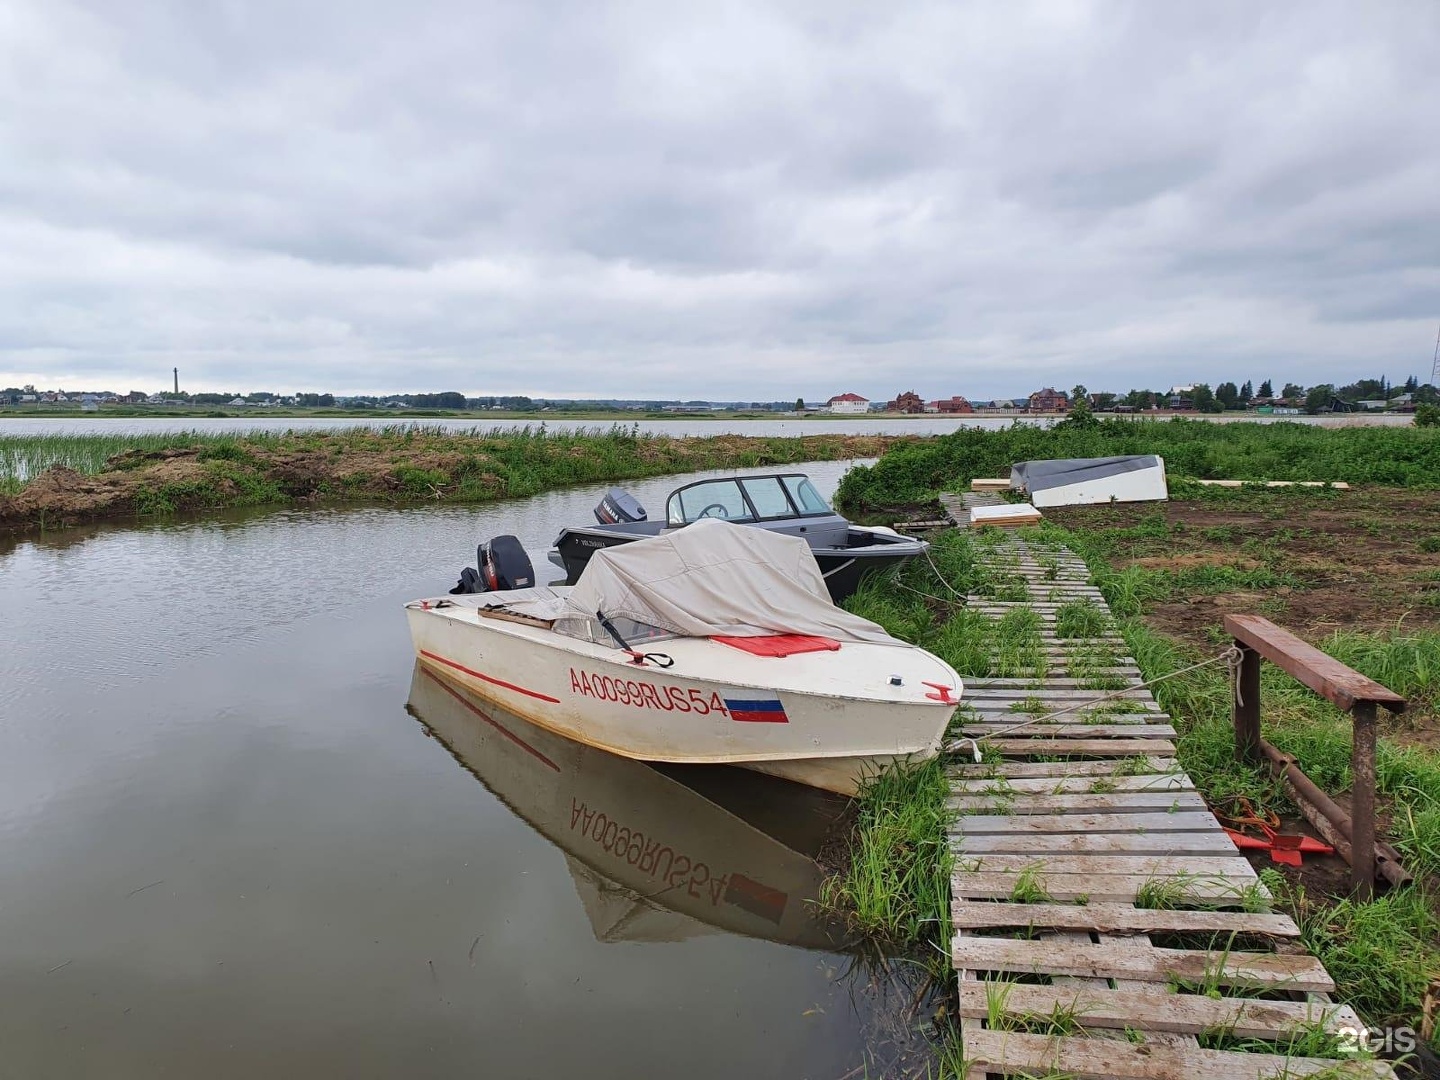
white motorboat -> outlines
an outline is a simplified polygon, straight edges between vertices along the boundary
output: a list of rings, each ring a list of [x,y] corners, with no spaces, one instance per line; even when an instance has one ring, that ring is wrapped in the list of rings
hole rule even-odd
[[[892,638],[880,627],[832,605],[810,547],[802,538],[703,520],[687,528],[596,552],[576,586],[511,589],[412,601],[406,611],[418,660],[487,699],[547,730],[622,756],[650,761],[736,764],[842,793],[855,793],[861,778],[898,759],[933,757],[961,695],[961,679],[949,665],[924,650]],[[531,579],[527,568],[495,575],[500,580]]]

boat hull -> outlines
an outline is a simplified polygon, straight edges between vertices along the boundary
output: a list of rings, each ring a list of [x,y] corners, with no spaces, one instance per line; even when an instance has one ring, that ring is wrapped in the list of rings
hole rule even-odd
[[[777,658],[751,656],[704,639],[671,639],[653,647],[674,656],[674,667],[636,666],[617,650],[565,638],[546,630],[480,617],[471,609],[425,607],[418,601],[406,608],[418,660],[466,689],[558,735],[619,755],[646,761],[742,765],[843,794],[854,794],[863,777],[900,758],[922,759],[936,754],[960,690],[960,680],[946,664],[922,650],[847,643],[840,652]],[[950,702],[925,697],[927,680],[954,688]],[[892,688],[884,672],[894,669],[903,682]]]

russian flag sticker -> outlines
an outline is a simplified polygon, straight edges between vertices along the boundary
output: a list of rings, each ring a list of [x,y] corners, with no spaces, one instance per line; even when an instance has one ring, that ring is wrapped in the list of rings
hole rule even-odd
[[[777,699],[725,699],[725,704],[732,721],[744,722],[777,723],[788,723],[788,719],[781,701]]]

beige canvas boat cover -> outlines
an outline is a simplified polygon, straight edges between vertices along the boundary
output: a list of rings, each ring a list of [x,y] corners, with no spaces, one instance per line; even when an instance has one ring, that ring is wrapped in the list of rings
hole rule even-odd
[[[898,643],[880,626],[833,605],[812,551],[804,539],[709,518],[650,538],[596,550],[577,584],[569,591],[559,623],[572,619],[593,619],[599,610],[609,618],[625,617],[688,637],[747,636],[787,633],[821,636],[843,641]]]

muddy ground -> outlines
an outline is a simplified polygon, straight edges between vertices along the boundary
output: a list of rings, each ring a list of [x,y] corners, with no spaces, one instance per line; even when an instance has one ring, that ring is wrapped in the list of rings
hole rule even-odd
[[[1146,622],[1160,630],[1198,645],[1210,644],[1226,613],[1258,613],[1312,641],[1338,629],[1381,630],[1397,626],[1440,627],[1440,492],[1368,488],[1313,496],[1258,496],[1231,504],[1206,500],[1047,509],[1046,518],[1062,526],[1102,532],[1165,522],[1165,532],[1119,542],[1111,560],[1117,570],[1132,565],[1171,570],[1207,565],[1252,570],[1263,566],[1294,579],[1294,583],[1266,589],[1219,592],[1197,591],[1147,609]]]

